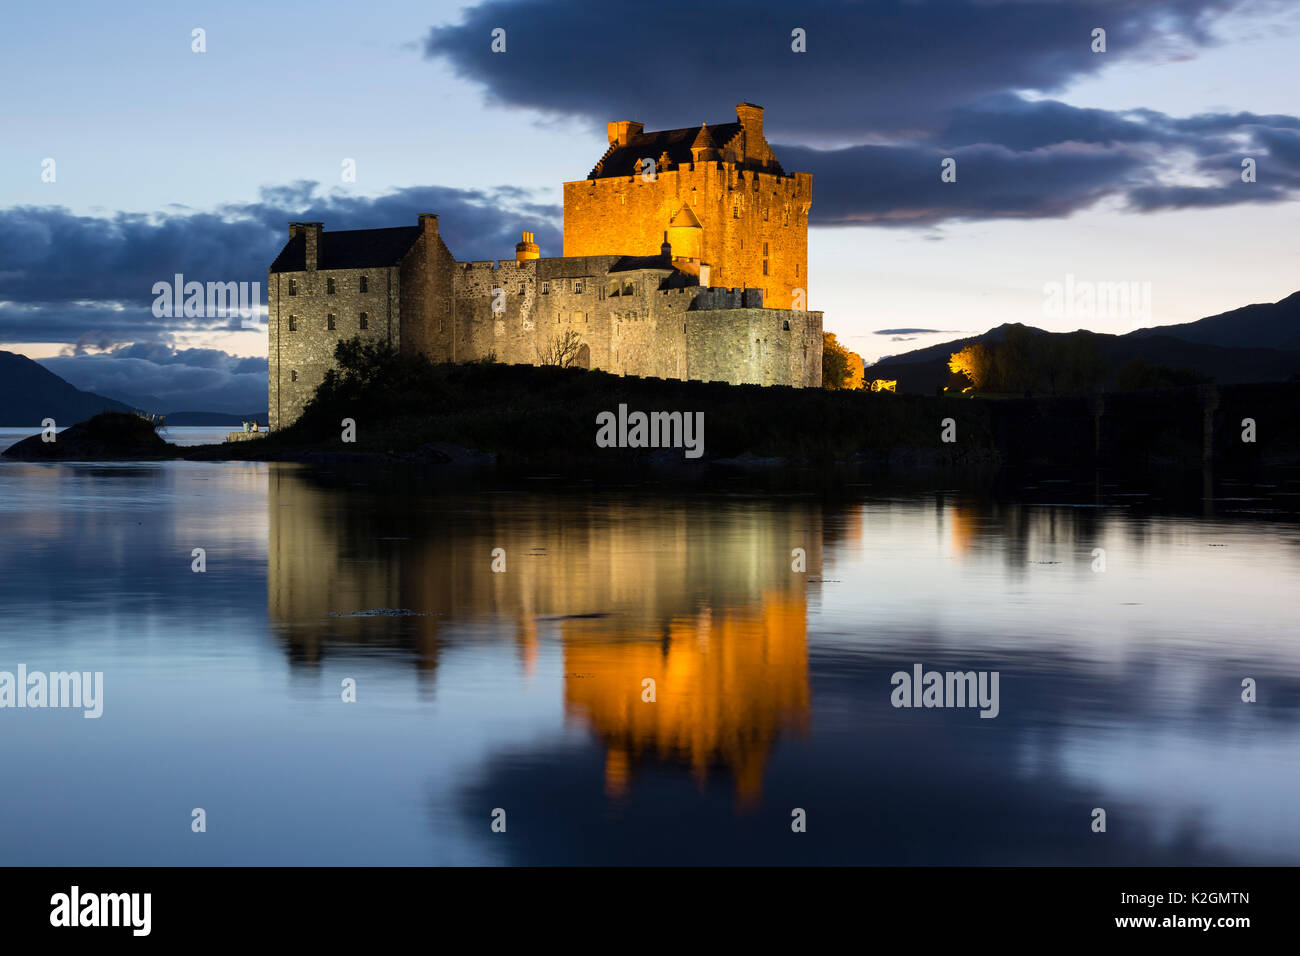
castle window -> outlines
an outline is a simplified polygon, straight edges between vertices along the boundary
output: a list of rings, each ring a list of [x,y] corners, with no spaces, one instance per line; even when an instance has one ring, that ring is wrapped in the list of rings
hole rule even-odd
[[[786,331],[790,331],[791,328],[788,319],[784,323],[783,329]]]
[[[332,295],[336,293],[335,280],[332,278],[326,278],[327,286],[326,290],[327,294]]]
[[[764,259],[762,263],[762,274],[766,277],[769,273],[769,269],[768,260]]]
[[[296,383],[297,379],[297,371],[293,370],[290,374],[291,374],[291,381]]]
[[[521,283],[519,290],[519,295],[524,295],[526,290],[526,286]]]
[[[770,210],[765,207],[763,214],[763,221],[769,221],[769,216]]]
[[[575,280],[573,290],[575,294],[580,294],[583,290],[582,282],[579,278],[579,280]]]
[[[740,207],[739,203],[735,203],[737,204],[733,204],[733,219],[740,219]]]
[[[797,278],[799,275],[799,266],[796,262],[794,269],[794,273]]]
[[[368,276],[364,276],[359,277],[359,290],[362,294],[368,292]]]
[[[549,283],[544,282],[542,285],[541,294],[549,294]]]
[[[368,313],[362,312],[359,317],[359,328],[366,331],[369,327],[368,320]]]
[[[327,331],[336,331],[336,317],[333,313],[327,315]]]
[[[621,295],[626,296],[635,294],[634,284],[630,281],[624,283]]]
[[[297,296],[297,287],[296,280],[291,277],[288,281],[288,295],[293,296]]]
[[[766,241],[763,244],[763,255],[768,257],[769,251],[769,245]]]
[[[289,321],[289,331],[293,332],[297,330],[297,321],[296,316],[290,314]]]

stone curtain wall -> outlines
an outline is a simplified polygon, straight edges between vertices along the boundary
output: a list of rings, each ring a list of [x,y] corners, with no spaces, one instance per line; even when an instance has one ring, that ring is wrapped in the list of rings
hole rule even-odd
[[[459,267],[456,284],[457,346],[462,361],[494,355],[497,361],[513,364],[540,364],[539,354],[568,332],[575,332],[589,348],[590,366],[617,374],[685,378],[686,360],[683,316],[699,288],[659,290],[658,286],[671,270],[651,269],[609,274],[607,270],[617,256],[471,263]],[[493,312],[493,289],[503,289],[503,312]],[[611,294],[613,284],[618,286],[618,295]]]
[[[726,382],[730,384],[791,385],[801,387],[821,387],[822,313],[755,308],[692,311],[686,314],[687,379]]]

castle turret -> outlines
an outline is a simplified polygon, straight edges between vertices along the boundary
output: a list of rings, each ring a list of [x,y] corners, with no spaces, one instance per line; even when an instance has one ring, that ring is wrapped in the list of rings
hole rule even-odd
[[[715,161],[720,157],[706,123],[702,123],[701,127],[694,140],[691,147],[692,161],[696,163]]]
[[[534,242],[535,234],[530,232],[522,232],[522,241],[516,244],[516,260],[520,262],[528,260],[540,259],[540,253],[539,246]]]

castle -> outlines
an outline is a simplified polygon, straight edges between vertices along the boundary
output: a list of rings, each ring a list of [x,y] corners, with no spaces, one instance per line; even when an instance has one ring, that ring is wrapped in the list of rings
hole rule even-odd
[[[358,336],[449,363],[486,358],[513,364],[567,364],[633,376],[807,387],[821,385],[822,314],[806,309],[808,212],[811,202],[811,173],[785,173],[764,137],[762,107],[739,104],[735,123],[651,132],[628,120],[608,124],[609,146],[586,179],[564,184],[563,258],[542,258],[532,233],[525,232],[513,260],[458,263],[439,234],[437,215],[420,213],[416,226],[326,232],[320,222],[290,222],[288,241],[268,270],[270,427],[275,430],[296,420],[331,366],[337,341]]]

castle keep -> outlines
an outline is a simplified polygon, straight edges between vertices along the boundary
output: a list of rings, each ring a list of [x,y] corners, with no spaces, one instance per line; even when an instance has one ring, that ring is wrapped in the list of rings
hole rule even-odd
[[[297,419],[332,363],[336,342],[356,336],[424,354],[437,363],[492,358],[510,364],[571,364],[625,375],[817,388],[821,384],[822,313],[807,311],[807,216],[811,201],[811,174],[785,174],[763,136],[761,107],[741,103],[735,123],[646,133],[638,122],[609,123],[609,147],[586,179],[564,184],[564,256],[543,259],[531,233],[524,233],[513,260],[458,263],[440,236],[437,215],[421,214],[415,226],[326,232],[320,222],[290,223],[288,241],[269,269],[269,415],[273,430]]]

